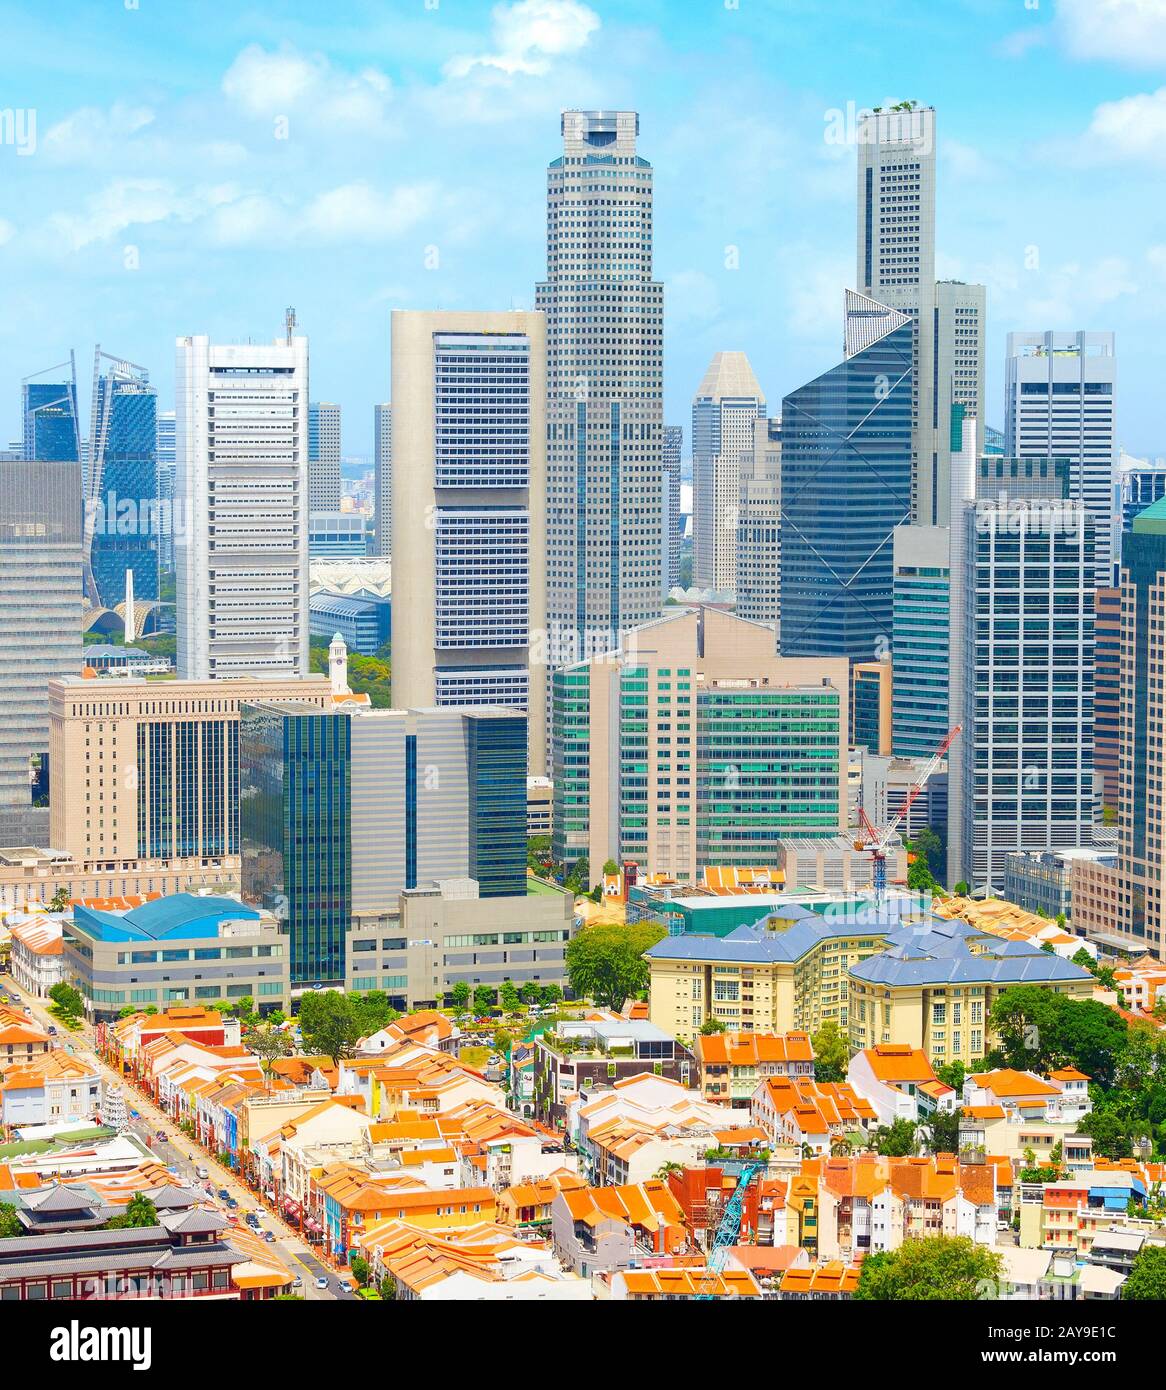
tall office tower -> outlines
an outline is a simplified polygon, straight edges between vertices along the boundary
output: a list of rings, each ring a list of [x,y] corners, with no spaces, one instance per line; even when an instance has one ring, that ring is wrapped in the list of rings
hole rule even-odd
[[[914,321],[904,313],[888,309],[868,321],[869,331],[845,361],[784,398],[781,419],[781,652],[787,656],[836,655],[862,661],[882,657],[890,641],[892,626],[892,539],[894,528],[911,517],[912,357]]]
[[[969,470],[975,421],[965,421],[967,450],[953,464],[974,487],[976,498],[953,510],[953,535],[958,529],[961,546],[951,556],[952,718],[963,730],[949,760],[949,882],[967,881],[978,891],[1003,891],[1007,855],[1016,851],[1090,847],[1095,813],[1093,757],[1095,533],[1092,511],[1070,496],[1070,461],[1063,459],[1017,459],[983,456]]]
[[[854,663],[851,668],[851,722],[849,736],[851,746],[866,748],[871,754],[886,756],[891,755],[892,733],[892,667],[889,658],[878,661]]]
[[[683,426],[665,426],[662,460],[664,476],[662,541],[664,557],[663,567],[664,579],[663,591],[665,598],[680,582],[680,557],[683,538],[681,506],[681,475],[683,440]]]
[[[1166,495],[1166,458],[1151,460],[1139,459],[1119,449],[1114,482],[1113,556],[1115,572],[1114,584],[1119,583],[1122,537],[1131,532],[1134,518],[1153,503]]]
[[[83,553],[80,463],[75,460],[0,462],[0,809],[31,807],[30,767],[33,756],[47,757],[49,745],[48,680],[80,672],[82,653],[82,591]]]
[[[339,512],[341,499],[341,408],[338,404],[326,402],[310,402],[308,424],[308,471],[309,510],[313,512]]]
[[[82,460],[76,380],[75,360],[71,352],[69,361],[22,380],[23,459],[31,461],[74,462]],[[52,377],[47,381],[36,380],[44,376]]]
[[[1020,458],[1063,457],[1070,459],[1072,497],[1083,502],[1093,516],[1096,541],[1096,582],[1103,587],[1112,583],[1112,548],[1116,364],[1113,332],[1045,333],[1010,333],[1007,338],[1005,447],[1007,455]]]
[[[526,895],[526,720],[512,709],[312,710],[295,701],[258,701],[241,709],[239,743],[243,896],[247,901],[273,909],[284,923],[290,939],[293,983],[342,983],[345,979],[347,937],[355,914],[397,913],[402,895],[452,879],[473,879],[480,899]]]
[[[150,601],[158,597],[159,483],[157,456],[157,395],[144,369],[96,349],[95,357],[89,459],[86,495],[86,538],[91,600],[109,608],[125,600],[128,572],[133,574],[133,596]]]
[[[1115,810],[1119,803],[1120,782],[1119,775],[1121,658],[1121,588],[1099,585],[1094,594],[1095,626],[1095,688],[1094,763],[1096,776],[1102,781],[1102,805]]]
[[[548,621],[554,665],[613,647],[619,634],[660,614],[663,588],[662,505],[663,285],[652,278],[652,166],[635,152],[639,121],[635,112],[565,111],[562,116],[563,154],[548,165],[548,277],[536,287],[536,307],[547,314],[548,535],[547,588]]]
[[[541,775],[546,765],[545,690],[546,565],[543,522],[546,496],[545,319],[541,312],[394,312],[392,316],[393,448],[392,554],[395,592],[407,600],[396,605],[393,624],[393,707],[502,705],[529,713],[531,775]]]
[[[781,542],[781,420],[760,418],[754,422],[753,448],[741,459],[737,547],[736,597],[735,612],[739,617],[768,624],[778,634],[780,630]]]
[[[765,417],[765,400],[745,354],[740,352],[716,352],[699,386],[692,405],[694,586],[709,591],[732,594],[736,580],[737,542],[741,458],[753,450],[755,421]]]
[[[932,332],[934,384],[930,425],[933,466],[930,515],[919,513],[915,519],[922,524],[947,527],[949,521],[950,471],[953,446],[958,450],[961,425],[953,425],[953,407],[960,407],[974,415],[981,433],[977,443],[978,452],[984,452],[985,392],[985,354],[986,290],[984,285],[942,280],[936,284]]]
[[[849,668],[844,660],[821,658],[793,660],[775,655],[772,630],[713,608],[679,610],[627,634],[619,650],[565,667],[554,675],[554,857],[565,864],[588,858],[593,879],[607,858],[635,862],[643,873],[663,872],[688,883],[704,865],[779,866],[779,841],[788,836],[833,837],[846,828],[846,798]]]
[[[388,401],[374,406],[374,452],[375,486],[374,513],[376,540],[376,553],[382,556],[391,555],[392,481],[392,405]]]
[[[176,460],[176,422],[174,410],[157,413],[156,452],[158,470],[159,524],[159,567],[165,574],[174,573],[174,551]]]
[[[895,528],[893,543],[893,611],[892,656],[893,664],[892,737],[893,754],[898,757],[922,758],[934,753],[950,728],[948,704],[950,677],[949,627],[949,557],[950,533],[947,527],[903,526]]]
[[[289,314],[288,334],[271,345],[214,346],[205,335],[177,339],[176,416],[178,488],[186,524],[176,542],[177,577],[178,673],[184,680],[249,675],[299,676],[307,674],[309,619],[308,550],[308,339],[291,334],[295,316]]]
[[[945,492],[945,480],[940,477],[935,422],[935,337],[933,329],[936,299],[935,266],[935,110],[904,103],[901,108],[866,114],[857,133],[858,214],[857,229],[857,278],[864,295],[908,315],[913,323],[912,466],[913,519],[934,524],[939,521],[937,499]]]
[[[983,452],[989,455],[1003,456],[1005,452],[1005,437],[1003,432],[991,426],[985,426],[984,433],[984,443]]]

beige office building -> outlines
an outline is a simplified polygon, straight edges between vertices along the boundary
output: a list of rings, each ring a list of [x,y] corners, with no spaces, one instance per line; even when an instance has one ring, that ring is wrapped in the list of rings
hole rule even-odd
[[[238,879],[238,722],[241,703],[275,699],[304,701],[316,707],[331,708],[333,694],[327,676],[300,678],[261,677],[191,681],[71,678],[49,682],[50,845],[70,856],[81,871],[158,881],[159,890],[178,891],[183,876]]]
[[[393,401],[392,550],[394,570],[393,707],[500,705],[524,710],[529,720],[530,774],[542,775],[546,766],[545,632],[546,624],[546,321],[541,311],[433,312],[397,311],[392,314],[392,397]]]

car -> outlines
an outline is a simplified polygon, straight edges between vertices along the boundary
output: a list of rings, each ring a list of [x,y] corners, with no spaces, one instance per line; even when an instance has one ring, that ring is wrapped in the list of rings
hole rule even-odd
[[[321,1276],[316,1278],[315,1283],[315,1288],[322,1290],[327,1290],[329,1285],[326,1277]]]
[[[302,1277],[297,1276],[293,1279],[292,1288],[303,1288],[303,1282]]]
[[[217,1194],[219,1200],[225,1202],[229,1201],[231,1195],[228,1189],[220,1189]]]
[[[209,1176],[208,1170],[202,1165],[198,1165],[195,1170],[196,1178],[201,1181],[207,1180]]]
[[[168,1138],[167,1133],[163,1130],[160,1129],[156,1131],[156,1138],[161,1142],[166,1142]]]
[[[244,1218],[248,1225],[258,1230],[260,1222],[254,1213],[246,1213]]]
[[[48,1036],[57,1036],[57,1027],[50,1025],[47,1030]]]
[[[230,1210],[234,1211],[238,1209],[238,1201],[232,1197],[229,1196],[226,1201],[226,1205]]]
[[[236,1226],[239,1224],[239,1217],[233,1213],[228,1213],[227,1218],[226,1218],[229,1225]]]
[[[275,1234],[270,1230],[266,1230],[263,1234],[264,1240],[268,1243],[273,1243],[275,1240]]]

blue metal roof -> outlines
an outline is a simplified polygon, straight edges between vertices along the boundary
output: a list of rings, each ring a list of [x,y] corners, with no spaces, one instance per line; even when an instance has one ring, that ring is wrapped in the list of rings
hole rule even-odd
[[[97,939],[105,941],[158,941],[170,939],[216,939],[222,923],[227,920],[259,920],[259,911],[230,898],[182,893],[151,901],[122,915],[76,905],[73,911],[74,926]]]

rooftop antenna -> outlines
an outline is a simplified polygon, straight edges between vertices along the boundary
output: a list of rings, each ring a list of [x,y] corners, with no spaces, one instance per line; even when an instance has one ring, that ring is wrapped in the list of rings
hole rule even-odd
[[[294,307],[290,306],[285,310],[286,341],[287,345],[291,346],[293,342],[293,335],[296,324],[296,315]]]

